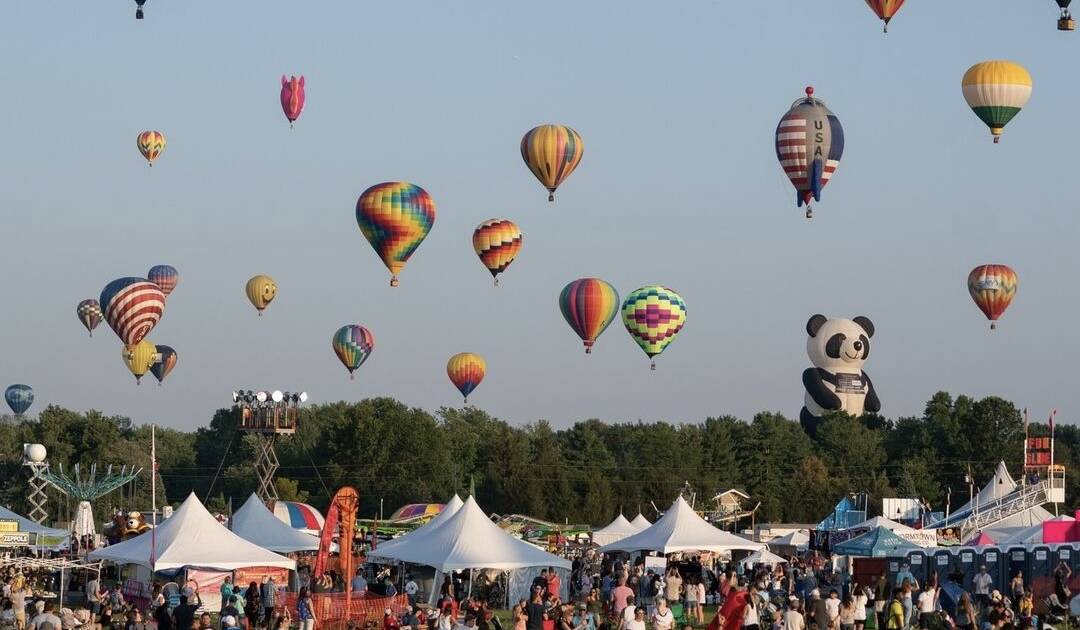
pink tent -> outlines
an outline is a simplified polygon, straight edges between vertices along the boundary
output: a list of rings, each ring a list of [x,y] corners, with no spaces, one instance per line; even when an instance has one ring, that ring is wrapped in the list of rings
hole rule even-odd
[[[965,546],[979,546],[992,545],[997,544],[995,540],[985,532],[980,532],[976,537],[968,542]]]

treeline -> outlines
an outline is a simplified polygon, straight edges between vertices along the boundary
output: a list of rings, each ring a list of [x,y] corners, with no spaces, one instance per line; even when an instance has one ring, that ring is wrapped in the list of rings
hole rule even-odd
[[[620,509],[631,516],[639,510],[654,518],[653,501],[662,510],[688,483],[700,501],[708,501],[719,489],[740,488],[761,504],[756,521],[816,522],[826,515],[842,494],[868,492],[872,514],[885,496],[921,497],[941,511],[949,499],[954,510],[968,500],[967,473],[981,486],[1001,459],[1019,476],[1024,428],[1022,414],[1012,403],[992,396],[980,400],[938,392],[926,405],[922,416],[892,420],[872,415],[857,419],[842,414],[827,417],[812,440],[795,421],[774,413],[759,413],[748,422],[729,416],[711,417],[696,423],[645,422],[610,424],[593,418],[558,430],[545,420],[514,427],[474,407],[429,412],[386,398],[305,407],[296,436],[279,439],[278,491],[284,499],[304,500],[324,509],[334,489],[347,484],[361,491],[361,517],[377,516],[381,499],[386,517],[403,503],[445,500],[452,493],[474,493],[484,509],[502,514],[521,513],[549,520],[606,524]],[[19,464],[23,442],[43,442],[53,466],[127,464],[146,469],[135,483],[94,506],[102,518],[114,507],[145,510],[150,504],[149,447],[151,429],[92,411],[83,414],[50,405],[35,419],[0,423],[0,503],[25,513],[26,475]],[[206,426],[190,432],[158,428],[159,494],[175,505],[193,491],[219,511],[238,506],[256,488],[254,439],[236,432],[235,411],[222,408]],[[1058,423],[1056,459],[1073,470],[1080,459],[1080,429]],[[54,496],[49,515],[60,520],[75,507]],[[1068,506],[1080,499],[1080,483],[1074,473],[1067,475]],[[1032,422],[1031,435],[1049,435],[1048,426]]]

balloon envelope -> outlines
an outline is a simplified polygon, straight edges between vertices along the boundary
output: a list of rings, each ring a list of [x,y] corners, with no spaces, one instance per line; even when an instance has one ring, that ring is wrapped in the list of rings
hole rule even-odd
[[[276,282],[269,276],[260,274],[249,279],[245,287],[245,292],[250,302],[258,310],[260,317],[263,312],[276,296],[277,290]]]
[[[148,270],[147,279],[160,287],[165,296],[169,296],[178,284],[179,278],[178,271],[173,267],[169,265],[157,265]]]
[[[106,321],[125,345],[137,344],[153,329],[162,316],[166,297],[158,285],[143,278],[128,277],[115,280],[106,285],[98,299]]]
[[[142,377],[150,369],[153,364],[160,360],[160,356],[155,345],[149,341],[145,339],[136,344],[125,345],[122,350],[122,358],[130,371],[136,378],[138,384]]]
[[[152,363],[150,367],[150,371],[160,383],[168,376],[175,367],[178,361],[178,356],[176,352],[172,347],[165,345],[157,345],[156,350],[160,357],[158,361]]]
[[[554,194],[559,185],[576,169],[583,156],[583,140],[576,130],[564,125],[546,124],[535,127],[525,134],[521,141],[520,149],[523,160],[534,175],[549,192],[549,201],[554,201]]]
[[[32,387],[24,384],[15,384],[6,388],[5,393],[5,399],[8,405],[16,415],[21,415],[29,409],[34,400],[34,395]]]
[[[650,358],[660,354],[675,338],[684,326],[686,318],[686,306],[684,301],[675,291],[659,285],[652,285],[639,288],[628,295],[622,305],[622,320],[628,332],[634,340]]]
[[[91,337],[94,329],[99,325],[103,318],[103,314],[97,299],[87,299],[80,302],[77,307],[77,316],[79,320],[87,329]]]
[[[796,206],[808,205],[807,218],[813,214],[809,208],[811,200],[820,201],[822,191],[837,169],[844,150],[844,132],[839,120],[821,101],[813,96],[813,87],[807,87],[805,98],[797,100],[779,122],[775,135],[775,151],[780,164],[796,191]]]
[[[164,134],[158,131],[151,130],[140,133],[137,138],[137,146],[140,152],[151,166],[164,150],[166,145],[166,140]]]
[[[374,337],[370,330],[363,326],[355,325],[346,325],[337,330],[332,339],[332,347],[339,359],[349,372],[352,379],[353,372],[365,362],[373,351],[375,344]]]
[[[298,119],[303,109],[306,97],[305,90],[305,80],[303,74],[299,78],[292,76],[288,79],[282,74],[281,85],[280,99],[283,112],[291,124]]]
[[[466,352],[453,355],[447,363],[447,373],[449,378],[462,394],[466,403],[468,395],[480,384],[486,373],[486,362],[480,355]]]
[[[594,344],[599,336],[610,324],[618,312],[620,306],[618,293],[612,285],[598,278],[583,278],[567,284],[559,295],[559,306],[565,320],[583,341],[586,353],[591,353]]]
[[[977,306],[991,322],[991,329],[997,328],[995,322],[1003,315],[1015,296],[1018,286],[1018,278],[1015,272],[1008,266],[999,264],[985,264],[974,268],[969,274],[967,282],[969,293]]]
[[[359,228],[372,247],[392,274],[391,286],[396,286],[398,282],[397,275],[431,230],[436,216],[435,202],[425,190],[414,184],[403,182],[387,182],[370,187],[361,194],[356,205],[356,217]]]
[[[520,250],[523,242],[523,236],[517,225],[508,219],[489,219],[478,226],[474,231],[472,242],[476,254],[498,283],[497,276],[508,268]]]
[[[995,143],[999,141],[1005,125],[1015,117],[1030,98],[1032,89],[1032,79],[1027,70],[1015,62],[1000,60],[980,62],[968,69],[962,80],[962,87],[964,98],[973,111],[990,129]]]
[[[905,0],[866,0],[867,4],[871,9],[885,24],[884,31],[887,32],[887,26],[894,15],[899,11]]]

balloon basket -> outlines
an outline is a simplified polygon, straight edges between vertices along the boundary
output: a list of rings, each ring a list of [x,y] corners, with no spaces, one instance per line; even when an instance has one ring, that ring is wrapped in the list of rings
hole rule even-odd
[[[399,281],[397,277],[393,276],[390,281],[390,286],[392,287],[396,287],[399,285]]]
[[[349,377],[350,381],[355,380],[355,376],[351,371]]]
[[[994,144],[999,144],[1000,142],[1000,136],[994,136],[993,141]]]
[[[992,322],[990,326],[990,330],[996,330],[996,322]]]
[[[463,402],[466,406],[468,403],[467,396],[463,398]]]
[[[496,277],[494,280],[494,286],[497,287],[499,286],[499,279]]]
[[[587,354],[591,354],[592,352],[592,348],[590,347],[586,347],[585,349],[585,353]]]
[[[805,214],[805,218],[809,220],[813,218],[813,209],[808,206],[806,211]]]
[[[554,196],[554,192],[550,192],[549,195],[548,201],[550,202],[554,202],[555,198]]]
[[[139,8],[136,12],[136,20],[140,20],[144,19],[144,14],[143,9]]]
[[[1076,21],[1070,17],[1064,17],[1059,19],[1057,23],[1057,29],[1060,31],[1076,31]]]
[[[650,367],[651,372],[656,370],[656,366],[655,361],[652,361]]]
[[[263,315],[263,311],[259,310],[257,314],[258,314],[258,317],[262,317]]]

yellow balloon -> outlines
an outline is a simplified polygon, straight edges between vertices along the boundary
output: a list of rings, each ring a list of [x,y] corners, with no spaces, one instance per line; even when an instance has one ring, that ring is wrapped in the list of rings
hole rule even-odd
[[[247,282],[245,290],[249,300],[261,316],[263,311],[276,296],[277,290],[276,282],[270,277],[265,275],[256,275]]]
[[[146,339],[144,339],[137,344],[131,345],[124,345],[122,353],[122,358],[129,369],[136,378],[138,384],[142,376],[146,374],[154,363],[160,361],[160,356],[155,345]]]

